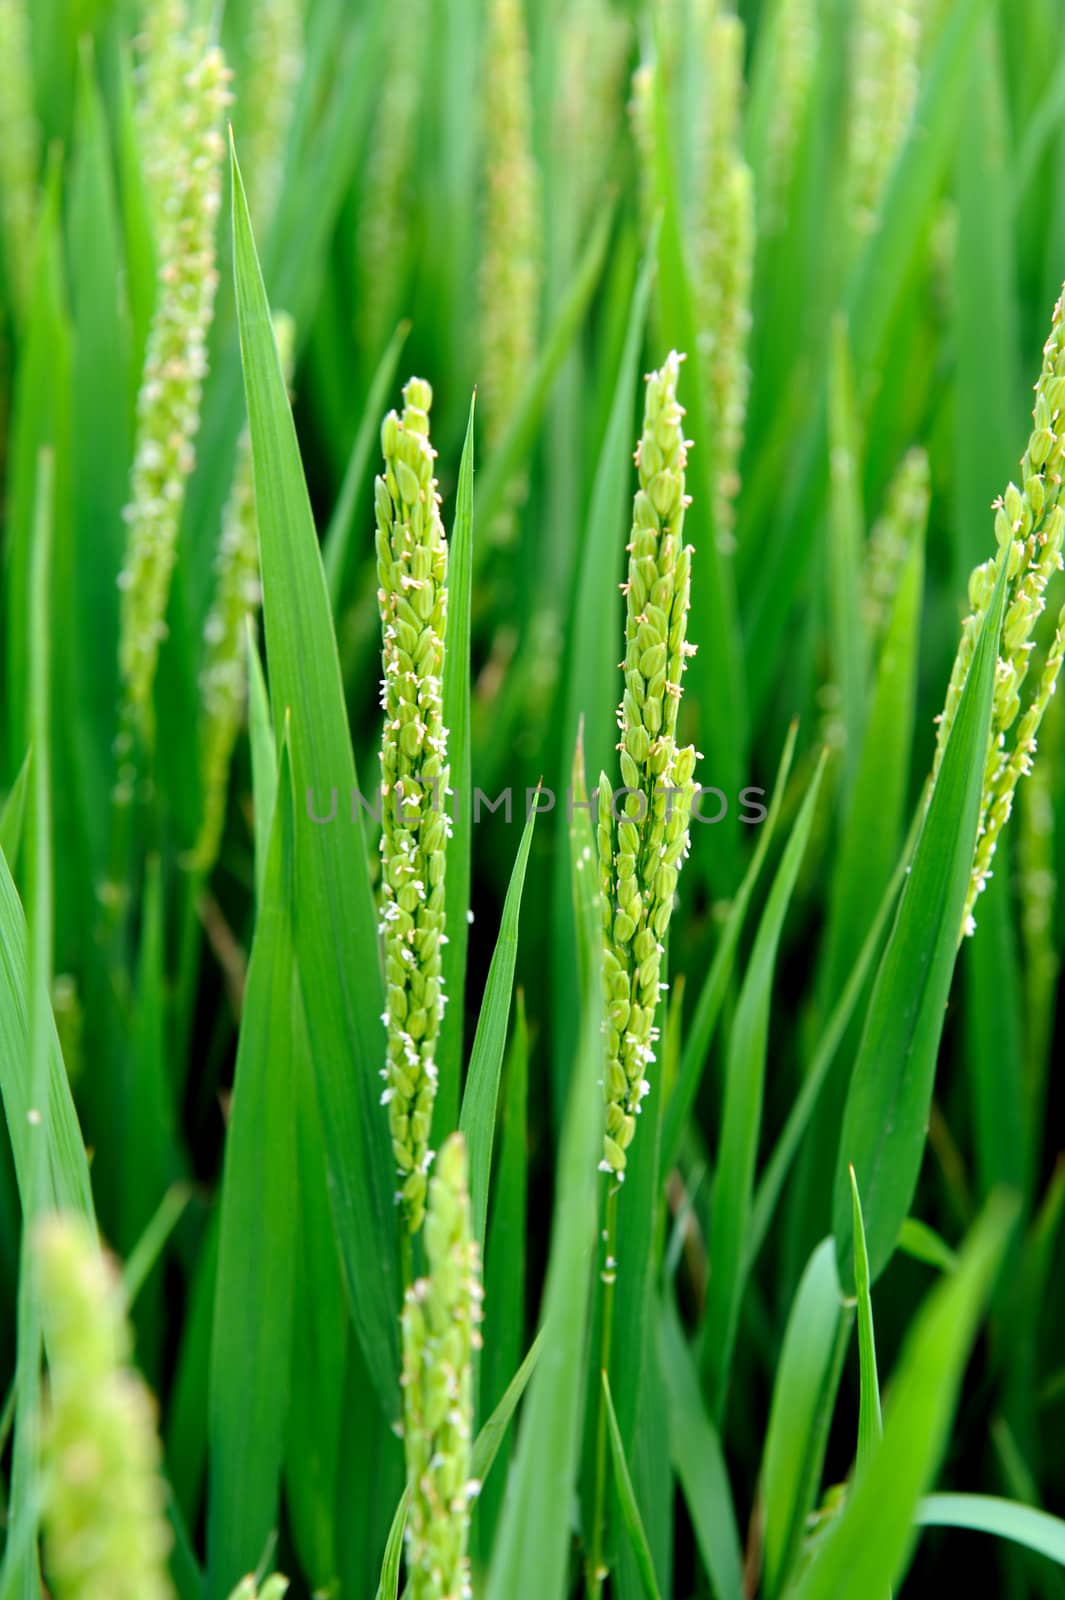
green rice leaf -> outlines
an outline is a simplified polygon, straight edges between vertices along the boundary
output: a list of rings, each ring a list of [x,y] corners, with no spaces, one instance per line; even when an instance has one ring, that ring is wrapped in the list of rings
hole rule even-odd
[[[390,1416],[398,1413],[397,1234],[387,1123],[379,1104],[378,1071],[384,1059],[382,979],[361,809],[353,801],[358,785],[348,729],[326,585],[290,410],[237,162],[233,156],[234,264],[257,503],[268,663],[275,724],[291,707],[293,788],[296,796],[294,948],[301,979],[330,1172],[334,1219],[353,1319],[383,1407]],[[342,794],[352,817],[317,826],[297,800],[321,792]]]
[[[854,1269],[856,1289],[860,1378],[860,1400],[856,1465],[859,1472],[866,1465],[882,1435],[882,1421],[868,1261],[860,1199],[853,1166],[850,1171],[853,1201]]]
[[[403,1547],[408,1495],[406,1489],[397,1507],[389,1533],[382,1564],[381,1574],[375,1600],[396,1600],[399,1592],[399,1573]]]
[[[523,992],[519,987],[516,997],[515,1021],[504,1073],[504,1102],[500,1157],[488,1229],[485,1259],[485,1295],[484,1346],[477,1372],[482,1399],[477,1411],[500,1402],[519,1360],[525,1337],[526,1254],[528,1158],[528,1104],[529,1040]],[[502,1503],[505,1472],[496,1476],[478,1498],[475,1526],[483,1549],[490,1549]]]
[[[871,1595],[896,1584],[903,1578],[914,1541],[914,1522],[920,1497],[935,1475],[945,1444],[966,1359],[1017,1213],[1017,1205],[999,1196],[989,1202],[963,1248],[956,1274],[940,1281],[928,1296],[910,1330],[888,1395],[882,1440],[849,1495],[845,1509],[816,1550],[807,1568],[787,1590],[789,1600],[842,1600],[856,1594]]]
[[[813,1252],[803,1274],[790,1311],[777,1364],[761,1469],[761,1487],[764,1521],[763,1546],[763,1584],[766,1600],[776,1600],[793,1568],[801,1545],[805,1523],[819,1491],[829,1430],[854,1315],[842,1298],[831,1239],[825,1239]]]
[[[466,1140],[469,1163],[469,1187],[474,1237],[483,1248],[487,1216],[488,1194],[495,1129],[498,1091],[510,1012],[517,948],[521,901],[536,815],[535,805],[528,815],[510,879],[497,941],[487,977],[458,1125]]]
[[[845,303],[856,373],[862,383],[881,369],[899,300],[925,242],[926,235],[958,137],[962,109],[969,91],[973,48],[987,0],[959,0],[948,12],[927,68],[907,138],[898,155],[884,199],[879,228],[869,239],[853,274]],[[770,537],[759,541],[752,555],[751,586],[745,610],[746,655],[750,666],[750,698],[755,711],[764,707],[777,670],[794,601],[816,545],[814,534],[824,490],[823,469],[827,420],[825,392],[812,405],[804,395],[805,410],[810,419],[804,443],[788,444],[796,463],[794,496]]]
[[[748,1268],[753,1263],[765,1241],[790,1168],[812,1118],[832,1064],[854,1016],[885,935],[889,919],[904,881],[912,850],[912,839],[904,850],[845,985],[823,1031],[809,1067],[757,1187],[751,1213],[748,1237]]]
[[[919,1219],[907,1217],[903,1223],[898,1236],[898,1249],[914,1259],[945,1272],[953,1272],[957,1266],[957,1255],[935,1230]]]
[[[301,1565],[313,1587],[325,1588],[338,1570],[340,1483],[340,1447],[347,1407],[336,1406],[336,1396],[343,1395],[351,1337],[339,1257],[331,1223],[328,1173],[302,999],[297,993],[293,998],[294,1139],[298,1181],[289,1398],[284,1466],[286,1514]]]
[[[277,759],[269,699],[256,640],[254,624],[249,616],[246,627],[246,652],[249,692],[248,712],[253,791],[253,811],[256,899],[262,903],[270,832],[276,798],[277,780]]]
[[[1006,566],[1003,562],[927,811],[893,929],[877,975],[845,1109],[835,1180],[834,1230],[841,1281],[849,1291],[853,1286],[851,1186],[847,1168],[852,1165],[864,1202],[871,1278],[874,1282],[890,1258],[914,1193],[922,1157],[935,1065],[958,944],[960,924],[970,874],[987,747],[995,667],[1004,601]]]
[[[498,1404],[478,1432],[471,1455],[471,1470],[475,1481],[483,1484],[495,1460],[515,1411],[536,1368],[544,1347],[545,1331],[542,1327],[534,1340],[521,1364],[506,1388]]]
[[[696,1371],[675,1306],[668,1300],[662,1306],[658,1328],[661,1363],[668,1394],[668,1415],[671,1458],[690,1513],[701,1559],[717,1600],[740,1600],[744,1593],[742,1552],[729,1478],[720,1438],[704,1404]]]
[[[602,1135],[600,921],[591,824],[587,812],[574,810],[570,831],[579,952],[583,950],[581,1031],[560,1147],[551,1245],[543,1303],[543,1349],[525,1406],[503,1514],[487,1586],[487,1600],[562,1600],[566,1587],[569,1510],[578,1465],[583,1353],[587,1325],[597,1218],[597,1163]],[[583,766],[575,768],[574,790],[584,797]]]
[[[746,1244],[761,1119],[773,977],[780,936],[813,822],[825,759],[822,755],[785,848],[758,930],[740,995],[728,1047],[722,1129],[713,1194],[709,1248],[713,1267],[708,1292],[704,1332],[711,1373],[711,1410],[720,1425],[724,1411],[745,1278]]]
[[[654,1565],[636,1498],[610,1390],[608,1375],[603,1371],[601,1378],[607,1416],[612,1461],[616,1486],[624,1524],[632,1547],[646,1600],[660,1600]]]
[[[357,527],[360,502],[367,490],[370,465],[379,441],[381,419],[385,413],[401,354],[410,330],[410,323],[402,322],[398,326],[381,357],[368,388],[361,417],[332,516],[322,540],[322,555],[334,621],[339,620],[352,560],[352,546]]]
[[[293,800],[286,740],[282,743],[278,786],[261,904],[247,974],[222,1179],[220,1234],[208,1394],[209,1484],[207,1532],[209,1595],[225,1600],[242,1574],[254,1567],[278,1519],[293,1307],[292,1300],[296,1205],[296,1162],[292,1131],[294,1110],[293,1069]]]
[[[746,873],[734,897],[711,964],[698,995],[694,1014],[686,1036],[677,1079],[667,1107],[663,1137],[663,1169],[668,1170],[674,1162],[684,1126],[691,1113],[734,965],[736,952],[749,904],[769,851],[781,812],[799,726],[792,722],[781,757],[767,814],[760,827],[756,847]]]
[[[29,993],[28,936],[25,915],[5,859],[0,856],[0,1085],[20,1192],[26,1204],[32,1130],[28,1115],[33,1104],[29,1068],[29,1025],[26,998]],[[47,1191],[49,1206],[76,1210],[90,1220],[94,1217],[87,1158],[53,1020],[48,1026],[48,1115],[43,1119],[48,1138]]]
[[[32,748],[27,751],[16,777],[0,809],[0,849],[12,871],[16,870],[22,837],[32,757]]]
[[[17,1292],[17,1352],[14,1389],[16,1402],[10,1485],[10,1533],[3,1574],[5,1590],[12,1586],[29,1600],[41,1590],[39,1555],[35,1544],[26,1545],[25,1527],[35,1528],[42,1504],[40,1461],[42,1318],[33,1265],[32,1230],[47,1206],[51,1111],[46,1105],[53,1017],[49,998],[52,976],[54,925],[54,866],[52,849],[51,586],[53,574],[54,509],[54,459],[51,450],[42,448],[37,461],[29,597],[30,621],[27,723],[33,729],[35,751],[29,796],[27,842],[30,943],[26,1000],[29,1016],[27,1064],[32,1107],[27,1172],[22,1194],[21,1267]]]
[[[944,1493],[927,1496],[918,1503],[915,1520],[918,1525],[961,1528],[983,1533],[1015,1543],[1065,1567],[1065,1520],[1030,1506],[997,1497],[977,1494]]]

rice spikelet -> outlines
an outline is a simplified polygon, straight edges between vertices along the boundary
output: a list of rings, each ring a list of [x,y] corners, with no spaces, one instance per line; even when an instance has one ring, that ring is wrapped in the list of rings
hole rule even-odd
[[[480,1487],[470,1480],[473,1412],[472,1362],[474,1349],[480,1347],[481,1289],[479,1251],[472,1234],[465,1140],[456,1132],[442,1145],[430,1185],[424,1238],[429,1273],[407,1289],[402,1317],[404,1434],[409,1494],[406,1528],[407,1571],[411,1600],[455,1600],[472,1595],[467,1550],[471,1501]]]
[[[165,1513],[165,1494],[152,1399],[131,1363],[131,1343],[119,1281],[84,1221],[73,1216],[56,1214],[42,1220],[35,1229],[34,1244],[49,1372],[47,1411],[42,1444],[43,1510],[46,1572],[55,1600],[172,1600],[166,1562],[171,1539]]]
[[[599,778],[598,845],[604,921],[604,981],[606,1020],[606,1125],[602,1169],[621,1179],[641,1104],[650,1087],[645,1073],[653,1061],[662,956],[680,869],[687,851],[696,751],[676,746],[676,725],[686,659],[695,649],[685,640],[690,593],[691,547],[683,544],[686,444],[676,389],[681,358],[673,351],[662,369],[648,377],[643,431],[636,456],[640,487],[635,497],[626,594],[625,690],[618,714],[623,802],[616,808],[607,775]]]
[[[1065,293],[1057,302],[1035,392],[1034,427],[1020,465],[1021,488],[1011,482],[995,507],[996,556],[975,568],[969,581],[970,614],[965,621],[938,729],[934,771],[938,773],[1001,564],[1007,563],[1007,596],[995,681],[991,728],[974,863],[963,919],[963,936],[975,931],[974,906],[990,874],[998,837],[1009,818],[1018,781],[1032,770],[1040,724],[1055,687],[1065,653],[1064,610],[1027,707],[1022,713],[1022,699],[1034,647],[1036,626],[1045,609],[1047,584],[1061,567],[1065,522],[1062,487],[1065,453]]]
[[[117,801],[128,804],[136,774],[134,746],[139,739],[150,749],[152,737],[151,699],[187,483],[194,465],[202,388],[207,369],[207,341],[216,290],[215,233],[221,198],[222,112],[228,101],[228,72],[219,49],[208,46],[205,31],[167,36],[164,24],[182,16],[182,6],[164,3],[153,11],[141,109],[149,192],[155,197],[158,286],[137,406],[137,427],[124,563],[119,580],[121,595],[120,663],[122,703]]]
[[[215,562],[216,591],[204,628],[204,660],[199,679],[204,719],[201,740],[201,788],[204,802],[201,829],[193,855],[199,871],[208,872],[216,860],[224,820],[226,793],[232,752],[244,718],[247,693],[244,635],[245,619],[258,611],[261,599],[257,521],[250,433],[246,425],[238,443],[234,480],[223,515],[221,540]],[[283,312],[274,319],[275,340],[287,382],[291,377],[294,337],[293,321]]]
[[[485,213],[480,285],[481,355],[478,408],[483,417],[486,445],[490,451],[498,443],[535,358],[542,270],[542,231],[540,213],[540,178],[533,150],[530,62],[521,0],[490,0],[484,61]]]
[[[385,471],[376,481],[378,599],[383,631],[383,689],[381,892],[386,981],[388,1049],[384,1092],[406,1223],[414,1233],[422,1222],[431,1153],[429,1143],[437,1079],[435,1050],[444,1004],[441,973],[445,920],[445,846],[450,823],[444,808],[450,778],[441,695],[447,596],[447,546],[440,514],[429,425],[432,390],[426,381],[413,377],[403,390],[403,416],[390,412],[381,428]]]
[[[37,201],[37,179],[40,137],[32,96],[33,75],[30,48],[29,11],[25,0],[0,0],[0,223],[2,227],[6,276],[17,309],[24,309],[29,298]]]

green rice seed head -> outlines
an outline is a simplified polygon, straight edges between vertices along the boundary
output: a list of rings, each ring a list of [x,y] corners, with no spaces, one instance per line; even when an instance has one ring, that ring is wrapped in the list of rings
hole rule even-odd
[[[648,1092],[647,1070],[654,1059],[655,1019],[661,988],[661,961],[682,861],[687,854],[696,752],[692,747],[676,748],[676,725],[686,659],[694,650],[685,637],[690,596],[691,547],[684,544],[686,442],[676,390],[681,358],[673,351],[662,368],[648,377],[643,430],[636,456],[640,489],[635,496],[627,581],[624,692],[618,715],[622,796],[614,796],[605,775],[599,782],[598,839],[604,921],[605,1067],[606,1124],[602,1168],[621,1180],[643,1098]]]
[[[228,1600],[282,1600],[289,1588],[289,1580],[279,1574],[272,1574],[261,1586],[257,1585],[255,1575],[245,1576],[231,1593]]]
[[[930,475],[928,457],[923,449],[915,447],[905,455],[890,484],[883,510],[870,535],[863,584],[863,614],[871,646],[875,648],[883,637],[906,562],[916,539],[920,537],[926,525],[930,499]]]
[[[1035,642],[1034,631],[1045,608],[1047,582],[1062,566],[1062,546],[1065,539],[1065,507],[1062,503],[1062,479],[1065,461],[1065,299],[1059,297],[1035,392],[1034,427],[1021,463],[1020,486],[1011,482],[995,507],[996,556],[974,569],[969,582],[970,615],[966,618],[938,728],[934,773],[938,772],[1001,564],[1007,568],[1006,608],[996,671],[991,727],[975,857],[963,921],[963,935],[974,932],[974,905],[988,878],[999,834],[1009,818],[1018,781],[1032,769],[1040,724],[1055,688],[1065,650],[1062,639],[1064,612],[1030,701],[1022,716],[1022,699]]]
[[[201,741],[201,786],[203,797],[203,820],[192,860],[201,871],[208,872],[216,860],[222,830],[231,756],[245,716],[247,692],[244,638],[245,618],[257,613],[261,598],[257,523],[250,433],[246,425],[239,439],[233,483],[223,514],[221,540],[215,562],[216,592],[204,628],[204,657],[199,679],[204,720]],[[290,317],[281,311],[274,318],[275,339],[287,383],[291,380],[294,349],[294,326]]]
[[[130,732],[151,744],[151,698],[187,482],[193,467],[202,388],[207,369],[207,341],[216,290],[215,235],[221,197],[222,115],[228,100],[228,72],[219,49],[207,46],[205,31],[163,36],[158,27],[152,34],[141,120],[147,131],[153,107],[164,120],[153,122],[147,144],[147,179],[156,204],[158,276],[156,304],[150,328],[137,407],[136,442],[129,503],[124,514],[127,527],[125,558],[119,580],[121,592],[120,666],[123,700],[118,799],[124,800],[132,780]],[[152,15],[179,16],[183,8],[167,4]]]
[[[818,11],[816,0],[778,0],[773,26],[772,45],[773,94],[768,128],[765,182],[758,195],[760,228],[765,234],[778,232],[784,220],[786,195],[792,180],[804,121],[809,103],[819,42]]]
[[[450,777],[442,703],[442,677],[447,597],[447,552],[429,434],[430,385],[413,377],[405,387],[403,415],[390,412],[381,428],[385,471],[375,484],[378,597],[383,632],[382,857],[381,908],[387,991],[388,1058],[383,1074],[392,1142],[400,1180],[400,1197],[410,1231],[417,1231],[423,1216],[431,1153],[429,1143],[437,1077],[435,1050],[444,1004],[441,971],[445,924],[445,849],[451,822],[444,808]]]
[[[407,1289],[402,1317],[404,1434],[409,1496],[406,1529],[407,1569],[411,1600],[458,1600],[471,1594],[467,1549],[471,1501],[480,1487],[471,1480],[473,1401],[472,1374],[473,1350],[479,1346],[482,1292],[478,1248],[472,1234],[465,1141],[457,1132],[442,1145],[431,1180],[424,1236],[429,1273]]]
[[[657,139],[655,125],[655,64],[645,60],[637,66],[632,75],[629,105],[629,118],[637,161],[641,222],[645,232],[651,228],[657,204]]]
[[[46,1572],[54,1600],[172,1600],[167,1561],[171,1537],[165,1513],[165,1494],[152,1399],[131,1363],[131,1346],[120,1283],[86,1223],[75,1216],[54,1214],[42,1220],[35,1229],[34,1246],[49,1372],[48,1399],[42,1439],[43,1516]]]
[[[359,282],[359,336],[369,360],[375,361],[395,322],[404,285],[403,270],[382,271],[382,263],[406,263],[414,203],[413,185],[417,164],[420,108],[423,104],[424,65],[431,34],[426,13],[426,0],[411,0],[404,13],[404,28],[392,30],[386,46],[387,54],[359,204],[356,239]]]
[[[535,359],[542,271],[542,231],[539,171],[533,151],[530,62],[521,0],[489,0],[484,81],[485,202],[480,290],[481,361],[478,401],[487,448],[497,445]]]
[[[258,239],[264,239],[276,212],[280,194],[286,144],[304,61],[304,0],[256,0],[244,30],[244,64],[237,109],[238,139],[248,205]]]
[[[29,298],[34,229],[37,206],[37,182],[40,136],[32,98],[33,77],[27,0],[0,0],[0,226],[2,230],[6,279],[17,310],[24,308]]]
[[[559,49],[560,87],[557,116],[551,134],[558,162],[564,163],[575,200],[573,226],[579,231],[581,221],[598,203],[619,120],[623,114],[628,59],[631,47],[631,26],[627,18],[615,11],[606,0],[580,0],[561,17],[562,40]]]
[[[924,0],[858,0],[854,68],[851,80],[851,119],[847,171],[847,203],[852,227],[859,241],[875,229],[884,192],[894,159],[910,125],[919,85],[919,60]]]
[[[729,541],[733,527],[750,376],[747,360],[755,235],[752,173],[742,156],[741,119],[743,85],[744,29],[738,17],[709,8],[702,26],[708,94],[702,156],[701,217],[697,233],[698,259],[697,282],[701,380],[708,398],[713,446],[714,526],[720,540]]]

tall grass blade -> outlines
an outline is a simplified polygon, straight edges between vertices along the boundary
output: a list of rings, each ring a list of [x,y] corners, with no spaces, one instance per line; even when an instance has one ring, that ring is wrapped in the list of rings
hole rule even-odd
[[[718,1600],[740,1600],[744,1593],[743,1558],[728,1472],[719,1436],[704,1403],[696,1370],[675,1306],[667,1299],[662,1305],[658,1327],[659,1345],[668,1398],[668,1418],[671,1459],[691,1516],[701,1560]]]
[[[870,1459],[882,1435],[882,1419],[869,1274],[869,1268],[860,1198],[853,1167],[850,1172],[853,1201],[854,1269],[856,1290],[860,1380],[860,1398],[856,1468],[859,1473]]]
[[[1000,1197],[988,1203],[962,1251],[956,1274],[940,1282],[928,1297],[910,1331],[892,1386],[885,1414],[883,1438],[862,1475],[854,1483],[846,1507],[802,1575],[786,1590],[790,1600],[838,1600],[853,1594],[871,1595],[900,1581],[914,1543],[914,1522],[920,1497],[935,1474],[942,1455],[964,1366],[978,1321],[1016,1216],[1016,1206]]]
[[[517,949],[521,901],[536,815],[535,803],[528,816],[511,875],[496,945],[488,975],[471,1056],[459,1122],[469,1153],[469,1185],[473,1235],[479,1246],[483,1246],[487,1218],[489,1182],[495,1131],[497,1099],[511,1005]]]
[[[955,1493],[941,1493],[927,1496],[918,1503],[915,1520],[919,1526],[964,1528],[1014,1542],[1045,1557],[1065,1568],[1065,1521],[1033,1507],[993,1496]]]
[[[818,1496],[828,1436],[854,1315],[842,1298],[831,1239],[825,1239],[814,1251],[804,1271],[790,1311],[777,1364],[761,1469],[761,1494],[764,1518],[762,1579],[766,1600],[773,1600],[780,1594],[800,1551],[807,1518]]]
[[[386,1413],[398,1409],[397,1248],[391,1159],[377,1085],[385,1048],[381,1025],[382,983],[362,818],[354,797],[358,787],[348,730],[325,580],[278,353],[235,153],[233,159],[234,266],[259,524],[265,625],[275,727],[287,708],[293,712],[291,758],[296,809],[294,945],[303,991],[330,1172],[334,1219],[355,1326]],[[350,819],[316,826],[299,802],[301,797],[335,790],[353,810]]]
[[[781,933],[813,821],[825,761],[822,756],[795,822],[761,920],[739,998],[728,1047],[722,1128],[712,1202],[710,1256],[713,1263],[703,1333],[710,1374],[711,1411],[720,1424],[724,1411],[745,1278],[745,1242],[750,1213],[762,1110],[772,984]]]
[[[296,1164],[294,1143],[293,1000],[293,799],[286,738],[281,750],[279,780],[261,905],[247,975],[226,1144],[208,1403],[209,1450],[208,1547],[209,1595],[224,1600],[241,1575],[253,1567],[278,1519],[293,1308],[292,1298],[296,1207]]]
[[[667,1170],[673,1164],[684,1126],[693,1106],[734,965],[736,952],[749,904],[769,851],[782,808],[798,730],[797,722],[789,730],[778,768],[768,811],[760,827],[756,847],[745,875],[734,897],[711,964],[699,992],[694,1013],[685,1038],[677,1079],[666,1110],[663,1138],[663,1167]]]
[[[935,1066],[971,867],[982,788],[1007,570],[1003,562],[924,821],[894,927],[877,975],[845,1108],[835,1179],[834,1230],[841,1281],[848,1290],[853,1286],[852,1201],[848,1168],[852,1165],[864,1202],[871,1280],[875,1280],[890,1258],[913,1195],[922,1158]]]
[[[386,410],[402,351],[410,330],[408,323],[400,323],[382,354],[368,388],[361,417],[333,512],[322,540],[322,555],[334,621],[339,620],[350,573],[360,500],[368,491],[370,466],[379,442],[380,420]]]
[[[23,832],[23,828],[32,762],[32,748],[26,754],[18,770],[17,775],[0,808],[0,850],[6,859],[10,870],[16,871]]]
[[[613,1470],[624,1523],[635,1557],[644,1595],[647,1600],[659,1600],[659,1590],[654,1568],[654,1564],[640,1512],[611,1395],[608,1375],[603,1371],[601,1378],[606,1405]]]
[[[579,950],[582,954],[582,1025],[560,1148],[552,1237],[542,1315],[544,1346],[526,1402],[486,1592],[489,1600],[561,1600],[564,1594],[569,1508],[577,1467],[580,1427],[581,1362],[587,1324],[597,1212],[597,1163],[602,1140],[600,918],[591,826],[587,811],[574,812],[571,835]]]

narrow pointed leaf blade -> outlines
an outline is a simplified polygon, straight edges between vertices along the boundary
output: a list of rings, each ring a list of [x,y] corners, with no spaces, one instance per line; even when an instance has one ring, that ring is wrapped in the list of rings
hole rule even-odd
[[[271,704],[276,725],[292,709],[292,778],[296,801],[294,942],[304,995],[331,1182],[334,1219],[353,1319],[383,1407],[392,1416],[399,1412],[397,1313],[399,1297],[394,1180],[385,1116],[379,1105],[379,1070],[384,1060],[383,986],[361,810],[352,803],[357,784],[326,584],[290,408],[235,153],[233,159],[234,262],[238,318],[253,457]],[[344,811],[327,824],[315,824],[304,801],[308,794],[343,796]]]
[[[841,1281],[849,1293],[853,1288],[852,1199],[848,1168],[852,1165],[863,1200],[871,1282],[875,1280],[890,1258],[913,1197],[922,1158],[938,1049],[957,951],[962,914],[971,869],[989,733],[991,706],[1005,593],[1006,565],[1003,561],[949,737],[893,929],[876,978],[845,1109],[835,1180],[834,1230]]]
[[[516,959],[521,901],[536,815],[534,808],[528,816],[509,884],[496,946],[490,967],[473,1047],[459,1125],[466,1139],[469,1156],[469,1182],[474,1236],[483,1248],[499,1083],[508,1027]]]

